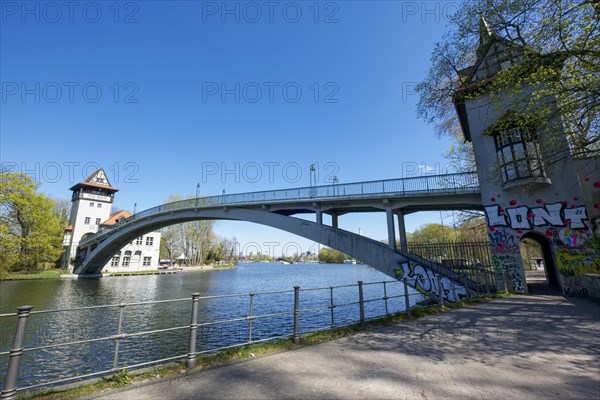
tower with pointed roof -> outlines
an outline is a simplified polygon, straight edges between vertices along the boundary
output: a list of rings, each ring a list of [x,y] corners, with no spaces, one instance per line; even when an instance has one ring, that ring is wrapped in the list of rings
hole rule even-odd
[[[120,220],[132,216],[128,211],[122,210],[111,214],[115,193],[119,190],[110,184],[108,177],[103,169],[97,169],[87,179],[71,187],[72,195],[72,203],[69,223],[64,232],[63,246],[65,250],[63,256],[63,266],[72,270],[72,263],[76,255],[77,248],[80,241],[86,235],[96,233],[100,227],[113,225]],[[113,257],[103,270],[107,272],[145,270],[158,269],[160,242],[161,233],[157,232],[152,232],[134,240]]]
[[[83,235],[96,233],[101,223],[109,219],[111,212],[111,208],[114,200],[114,196],[118,189],[112,187],[104,170],[99,168],[91,174],[85,181],[76,184],[69,189],[73,192],[71,200],[72,202],[69,224],[65,229],[63,245],[66,249],[64,261],[67,262],[75,257],[76,248]]]
[[[538,99],[532,95],[534,88],[523,85],[519,90],[506,90],[490,95],[490,88],[501,72],[516,65],[524,75],[535,70],[540,63],[551,62],[554,56],[537,54],[530,58],[531,50],[497,35],[482,15],[479,22],[479,41],[474,64],[459,72],[460,89],[453,100],[465,140],[472,142],[486,216],[494,267],[500,281],[506,281],[508,290],[519,293],[528,293],[527,271],[536,266],[524,261],[521,255],[524,243],[537,243],[544,269],[542,277],[549,283],[561,288],[565,294],[586,295],[590,293],[586,275],[600,272],[600,262],[592,246],[594,222],[598,217],[600,202],[593,200],[593,185],[600,187],[599,171],[585,170],[570,154],[560,115],[555,113],[542,119],[536,114],[539,109],[553,106],[553,98]]]

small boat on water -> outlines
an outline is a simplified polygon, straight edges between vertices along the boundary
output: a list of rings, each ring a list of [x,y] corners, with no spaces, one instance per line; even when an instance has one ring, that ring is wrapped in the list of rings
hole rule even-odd
[[[355,264],[357,263],[356,260],[350,259],[346,260],[345,259],[343,263],[346,264]]]

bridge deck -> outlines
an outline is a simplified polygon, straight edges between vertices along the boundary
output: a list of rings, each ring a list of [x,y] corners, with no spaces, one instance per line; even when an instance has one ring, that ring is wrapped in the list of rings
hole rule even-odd
[[[294,204],[293,211],[286,214],[305,211],[301,205],[319,202],[336,202],[339,207],[352,207],[361,202],[385,198],[389,200],[414,198],[417,203],[427,210],[427,205],[433,203],[433,198],[472,195],[477,198],[480,188],[476,171],[463,173],[440,175],[429,175],[417,177],[338,184],[233,194],[228,194],[184,200],[157,206],[140,212],[110,227],[101,228],[96,234],[88,236],[80,242],[80,246],[85,246],[108,235],[113,231],[133,221],[169,211],[191,208],[235,207],[278,206],[284,207]],[[457,209],[468,208],[467,204],[473,204],[472,200],[464,205],[460,202],[455,205]]]

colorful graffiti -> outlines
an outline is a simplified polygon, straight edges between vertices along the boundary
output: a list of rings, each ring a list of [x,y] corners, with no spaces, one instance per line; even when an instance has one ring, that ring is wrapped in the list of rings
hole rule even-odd
[[[524,286],[523,271],[520,259],[518,252],[515,254],[492,254],[492,261],[497,277],[506,277],[511,283],[513,291],[519,293],[525,293],[526,291]]]
[[[584,273],[596,273],[600,272],[600,259],[593,250],[583,251],[576,251],[562,248],[557,250],[557,258],[559,270],[564,277],[579,277]]]
[[[438,276],[441,287],[442,295],[445,301],[452,302],[458,301],[467,296],[466,289],[463,285],[457,284],[446,277],[436,273],[418,264],[411,264],[407,262],[400,263],[400,268],[395,271],[397,279],[407,278],[409,285],[413,287],[421,293],[427,295],[435,294],[439,293],[438,282]]]
[[[519,253],[519,237],[512,233],[507,231],[506,229],[490,227],[488,234],[489,240],[493,247],[494,252],[501,253]]]

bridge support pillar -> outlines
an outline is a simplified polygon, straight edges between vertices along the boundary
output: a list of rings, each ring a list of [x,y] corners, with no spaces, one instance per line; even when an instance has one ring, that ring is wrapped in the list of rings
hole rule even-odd
[[[397,215],[399,231],[399,238],[400,242],[401,250],[406,251],[407,249],[407,241],[406,230],[405,226],[404,213],[401,211],[397,211]]]
[[[321,210],[319,209],[317,209],[316,212],[316,223],[320,225],[324,224],[323,223],[323,214]]]
[[[332,228],[337,229],[338,229],[338,215],[334,213],[334,214],[331,215],[332,221]]]
[[[394,225],[393,211],[391,207],[387,207],[386,210],[388,233],[388,234],[389,247],[392,249],[396,249],[395,226]]]

